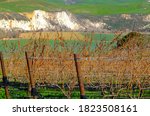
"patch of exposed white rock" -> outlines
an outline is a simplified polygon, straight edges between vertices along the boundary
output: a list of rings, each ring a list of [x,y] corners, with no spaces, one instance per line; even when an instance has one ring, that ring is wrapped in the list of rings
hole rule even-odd
[[[67,11],[53,12],[48,12],[40,10],[36,10],[32,13],[26,13],[26,15],[22,14],[19,14],[20,19],[18,20],[15,16],[13,17],[11,13],[7,13],[8,19],[7,17],[3,18],[0,17],[0,29],[8,30],[12,30],[14,29],[19,30],[30,31],[47,30],[61,30],[59,29],[68,30],[76,31],[80,30],[84,30],[87,28],[104,28],[104,27],[106,24],[102,22],[91,22],[90,20],[86,19],[83,20],[84,24],[81,24],[80,22],[74,15]],[[27,14],[32,16],[29,18],[27,15]],[[27,18],[22,18],[22,17],[26,17]],[[5,15],[4,12],[3,15]]]
[[[67,11],[45,12],[47,11],[38,10],[36,10],[30,13],[0,13],[0,29],[5,30],[11,31],[12,30],[33,31],[61,31],[59,30],[66,31],[90,31],[109,32],[107,31],[117,30],[117,27],[119,27],[119,29],[125,28],[131,31],[133,22],[135,22],[136,28],[137,29],[141,30],[150,29],[150,15],[136,15],[124,14],[112,16],[100,16],[93,20],[88,17],[74,15],[71,13]],[[126,24],[123,27],[122,23]]]

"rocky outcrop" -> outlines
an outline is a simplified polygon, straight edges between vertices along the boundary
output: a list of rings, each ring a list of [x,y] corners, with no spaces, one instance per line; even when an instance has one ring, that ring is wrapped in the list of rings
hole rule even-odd
[[[111,32],[119,30],[128,31],[149,31],[150,27],[150,15],[146,15],[130,14],[113,15],[105,16],[90,16],[78,15],[74,15],[71,13],[67,11],[45,12],[47,11],[38,10],[28,13],[0,13],[0,29],[8,31],[14,30],[29,31],[77,31],[89,31],[108,32],[112,31]]]
[[[27,13],[17,14],[17,16],[13,16],[14,13],[1,13],[0,16],[0,29],[11,30],[15,29],[19,30],[30,31],[47,30],[62,30],[67,31],[65,30],[73,31],[77,31],[81,30],[83,31],[88,28],[96,28],[96,29],[100,28],[104,28],[106,25],[105,23],[99,22],[91,22],[90,20],[86,19],[82,19],[82,24],[78,18],[69,12],[65,11],[55,12],[46,12],[41,10],[37,10],[32,13]],[[5,16],[6,15],[8,16]]]
[[[67,31],[65,30],[74,31],[84,30],[87,28],[93,28],[93,27],[97,29],[98,28],[104,28],[106,24],[105,24],[101,22],[91,22],[90,20],[86,19],[82,19],[82,24],[80,21],[76,16],[67,11],[53,12],[46,12],[41,10],[37,10],[32,13],[26,13],[18,14],[13,16],[14,13],[1,13],[0,16],[0,29],[9,30],[15,30],[13,29],[28,31],[48,30],[62,30]],[[8,14],[7,15],[7,16],[4,15]]]
[[[7,30],[14,30],[12,29],[21,30],[26,30],[24,31],[30,30],[29,26],[30,28],[30,20],[26,17],[22,15],[15,13],[0,13],[0,29]]]

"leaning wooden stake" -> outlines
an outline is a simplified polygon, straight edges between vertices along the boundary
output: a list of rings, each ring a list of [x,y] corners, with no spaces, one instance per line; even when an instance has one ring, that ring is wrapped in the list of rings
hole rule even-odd
[[[34,81],[33,79],[33,75],[32,75],[29,61],[28,54],[26,51],[25,53],[27,64],[28,72],[31,86],[31,94],[34,100],[35,99],[38,97],[36,96],[37,94]]]
[[[6,73],[4,63],[2,52],[0,52],[0,60],[2,73],[3,77],[3,81],[5,89],[5,91],[6,99],[9,99],[9,93],[8,86],[8,82]]]
[[[79,55],[75,54],[74,53],[74,58],[75,64],[77,75],[79,85],[80,91],[80,98],[82,99],[86,99],[84,87],[84,84],[83,79],[81,75],[81,71],[80,62],[78,61],[79,59]]]

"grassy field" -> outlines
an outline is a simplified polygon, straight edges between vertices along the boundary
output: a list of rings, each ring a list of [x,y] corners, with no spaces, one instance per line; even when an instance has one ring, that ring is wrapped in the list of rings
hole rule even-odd
[[[102,41],[110,42],[116,36],[113,34],[94,34],[88,33],[90,34],[85,33],[69,32],[47,32],[39,33],[39,32],[35,34],[36,33],[29,32],[28,33],[24,33],[20,34],[20,39],[17,38],[13,40],[14,39],[6,40],[0,40],[0,51],[5,52],[12,52],[9,50],[18,50],[19,46],[22,47],[29,43],[33,41],[33,39],[38,40],[40,36],[41,41],[43,38],[43,40],[45,39],[49,41],[48,43],[53,49],[54,47],[55,42],[59,44],[62,40],[64,42],[65,46],[71,47],[72,46],[77,45],[75,49],[74,47],[74,51],[79,51],[77,50],[81,48],[80,47],[84,45],[85,41],[87,45],[86,45],[87,47],[90,46],[92,51],[93,50],[97,47],[95,46]],[[88,45],[88,43],[90,44],[92,41],[92,43],[91,45]]]
[[[37,87],[37,88],[38,99],[67,99],[67,98],[62,91],[58,88],[46,87],[46,86],[44,87]],[[12,99],[29,99],[31,97],[28,92],[28,89],[27,84],[18,85],[20,84],[18,83],[14,83],[9,86],[9,90],[11,98]],[[108,89],[105,90],[105,97],[103,94],[101,90],[97,89],[91,89],[89,88],[85,89],[86,98],[91,99],[108,99],[112,98],[111,93],[112,92]],[[113,98],[120,99],[128,99],[132,97],[134,100],[134,98],[138,98],[140,89],[135,89],[134,91],[128,90],[127,89],[125,90],[120,91],[118,96],[117,96]],[[71,94],[70,98],[73,99],[79,99],[80,97],[80,95],[79,88],[75,88]],[[150,90],[144,90],[143,95],[140,97],[150,98]],[[2,88],[0,88],[0,99],[5,99],[5,90]],[[67,93],[67,90],[66,91]]]
[[[138,13],[142,14],[145,13],[147,14],[150,13],[150,3],[147,2],[147,0],[104,0],[93,0],[95,1],[89,0],[77,0],[79,1],[75,4],[69,5],[64,5],[66,4],[62,1],[64,0],[26,0],[13,0],[9,1],[5,0],[0,0],[0,11],[9,12],[29,12],[38,9],[49,11],[60,10],[68,10],[76,14],[84,14],[99,15],[112,14],[131,13],[137,14]]]

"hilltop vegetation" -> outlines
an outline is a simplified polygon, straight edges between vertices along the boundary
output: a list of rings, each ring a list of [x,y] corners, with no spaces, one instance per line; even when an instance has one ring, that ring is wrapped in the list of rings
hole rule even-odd
[[[63,10],[68,10],[76,14],[88,14],[95,15],[112,14],[131,13],[150,13],[150,3],[146,0],[104,0],[106,1],[102,0],[71,0],[74,2],[70,2],[70,0],[66,0],[68,1],[66,3],[65,0],[0,0],[0,11],[7,12],[28,12],[39,9],[48,11]]]

